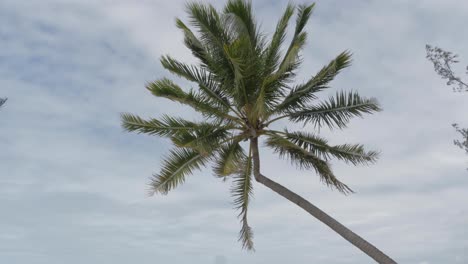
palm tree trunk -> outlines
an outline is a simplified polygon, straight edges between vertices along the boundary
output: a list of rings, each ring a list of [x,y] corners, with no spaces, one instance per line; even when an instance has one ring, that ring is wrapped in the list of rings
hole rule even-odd
[[[340,235],[349,242],[358,248],[378,263],[385,264],[396,264],[397,262],[392,259],[374,246],[327,214],[323,211],[306,200],[297,194],[274,181],[266,177],[260,173],[260,163],[258,147],[258,138],[251,138],[251,146],[254,165],[254,174],[256,181],[264,185],[285,198],[294,203],[329,227]]]

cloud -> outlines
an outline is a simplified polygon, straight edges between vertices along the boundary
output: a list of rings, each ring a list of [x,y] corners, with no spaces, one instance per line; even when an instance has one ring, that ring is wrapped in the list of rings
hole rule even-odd
[[[2,165],[0,176],[1,215],[0,228],[0,263],[127,263],[131,262],[214,263],[368,263],[369,259],[329,229],[274,193],[257,184],[250,214],[255,234],[256,253],[243,252],[236,240],[239,226],[229,192],[229,185],[212,177],[209,171],[198,172],[187,180],[186,184],[167,196],[147,197],[145,188],[151,174],[159,169],[160,160],[170,147],[168,142],[154,137],[124,133],[120,127],[119,113],[132,112],[147,117],[170,113],[191,118],[197,117],[178,105],[154,98],[144,88],[145,83],[168,74],[159,67],[158,58],[163,54],[170,54],[185,61],[195,62],[181,42],[182,36],[173,24],[176,16],[186,20],[183,1],[32,1],[24,2],[7,0],[0,3],[0,24],[9,26],[0,27],[0,97],[9,97],[8,103],[0,112],[0,158]],[[369,240],[402,263],[464,263],[468,259],[466,243],[468,214],[464,204],[467,198],[466,156],[451,143],[457,135],[450,125],[454,121],[466,126],[466,95],[453,93],[433,71],[431,64],[425,59],[424,44],[431,43],[456,52],[468,62],[467,37],[458,31],[465,23],[468,5],[459,1],[363,2],[319,1],[308,30],[310,36],[298,82],[307,79],[342,50],[349,49],[354,53],[354,63],[333,84],[333,88],[320,94],[324,97],[339,90],[357,90],[364,95],[377,97],[384,109],[382,113],[356,120],[345,131],[319,131],[333,143],[362,143],[382,152],[379,162],[369,167],[353,167],[337,162],[333,163],[337,175],[358,192],[354,195],[344,196],[323,186],[313,172],[298,171],[262,148],[262,169],[265,174],[293,189]],[[265,30],[272,33],[277,18],[286,4],[255,0],[254,6]]]

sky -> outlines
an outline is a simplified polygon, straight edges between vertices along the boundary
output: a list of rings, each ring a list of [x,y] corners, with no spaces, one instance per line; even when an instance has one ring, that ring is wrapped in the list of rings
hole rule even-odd
[[[0,263],[34,264],[129,263],[263,264],[296,263],[373,263],[371,259],[311,216],[261,185],[254,183],[254,196],[249,215],[254,234],[255,252],[243,251],[237,239],[240,226],[229,194],[230,184],[215,178],[209,170],[194,173],[184,184],[166,196],[148,196],[149,177],[160,169],[160,162],[170,148],[170,142],[160,138],[124,132],[120,124],[120,113],[129,112],[145,117],[158,117],[165,113],[190,118],[199,118],[187,108],[152,96],[144,87],[147,82],[170,76],[159,64],[159,57],[167,53],[187,62],[196,62],[182,43],[182,34],[175,26],[175,17],[188,21],[184,11],[185,1],[153,1],[1,0],[0,5],[0,97],[9,97],[0,113]],[[467,128],[468,93],[454,93],[434,72],[431,64],[425,57],[425,44],[432,44],[457,53],[464,65],[468,65],[468,35],[464,34],[468,2],[458,0],[372,1],[368,0],[354,1],[318,1],[308,27],[309,38],[303,54],[304,63],[297,77],[298,82],[304,81],[343,50],[353,51],[353,65],[344,71],[319,98],[326,98],[337,91],[358,91],[361,95],[378,99],[384,111],[361,119],[354,119],[346,130],[321,130],[320,134],[330,139],[330,143],[361,143],[382,153],[375,165],[356,167],[333,161],[335,174],[357,193],[345,196],[324,186],[313,172],[297,170],[286,161],[280,160],[266,148],[261,148],[263,174],[294,190],[378,247],[400,263],[468,263],[468,157],[452,143],[459,136],[451,126],[454,121]],[[264,32],[270,34],[286,5],[285,1],[253,0],[254,10]],[[313,126],[294,127],[313,132]],[[210,1],[219,9],[224,1]],[[284,128],[288,123],[279,123],[276,128]],[[176,78],[183,86],[191,85]]]

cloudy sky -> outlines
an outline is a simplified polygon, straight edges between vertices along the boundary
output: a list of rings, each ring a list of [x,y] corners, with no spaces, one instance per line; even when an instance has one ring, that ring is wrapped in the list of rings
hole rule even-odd
[[[230,185],[214,178],[210,171],[196,172],[185,184],[167,196],[147,197],[148,178],[159,169],[161,159],[169,148],[169,142],[155,137],[125,133],[120,126],[119,113],[130,112],[149,117],[169,113],[186,117],[195,117],[187,109],[151,96],[144,88],[145,83],[167,75],[158,63],[160,55],[169,54],[189,62],[195,61],[182,44],[182,36],[174,24],[175,17],[185,18],[183,1],[113,1],[41,0],[33,1],[1,0],[0,5],[0,97],[9,97],[8,103],[0,111],[0,263],[36,264],[127,263],[265,264],[294,263],[373,263],[370,259],[317,220],[258,184],[254,186],[255,198],[250,211],[250,221],[255,233],[256,253],[242,251],[237,239],[239,225],[229,192]],[[382,153],[378,163],[368,167],[352,167],[337,162],[333,163],[337,175],[355,190],[356,194],[344,196],[323,186],[313,172],[298,171],[261,148],[263,172],[299,193],[371,242],[401,263],[468,263],[468,187],[467,156],[451,142],[458,136],[450,124],[455,122],[467,127],[468,94],[454,93],[433,71],[432,66],[425,58],[425,43],[433,44],[460,54],[461,60],[468,64],[468,37],[465,33],[468,2],[459,0],[443,1],[322,1],[318,2],[308,27],[309,37],[298,82],[303,81],[340,52],[347,49],[353,52],[354,63],[333,84],[333,88],[321,94],[324,98],[338,90],[357,90],[363,95],[378,98],[385,111],[352,122],[348,129],[341,131],[320,131],[334,143],[362,143]],[[255,11],[264,31],[270,33],[286,5],[284,1],[253,0]],[[211,1],[220,8],[223,1]]]

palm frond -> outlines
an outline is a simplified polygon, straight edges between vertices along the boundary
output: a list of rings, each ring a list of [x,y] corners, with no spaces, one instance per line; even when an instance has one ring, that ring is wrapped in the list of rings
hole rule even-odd
[[[289,82],[295,75],[295,71],[300,65],[302,61],[299,54],[305,44],[307,35],[307,33],[302,31],[310,16],[313,6],[299,6],[298,11],[298,17],[296,23],[296,29],[290,45],[276,71],[266,76],[263,81],[253,111],[264,120],[268,113],[272,112],[274,108],[279,102],[284,93],[285,84]],[[278,38],[277,42],[281,42],[284,37],[284,30],[289,19],[292,6],[289,5],[278,29]],[[277,55],[277,50],[280,46],[273,46],[273,60]],[[277,64],[274,61],[273,64]]]
[[[296,36],[301,33],[306,25],[312,14],[313,8],[315,7],[315,3],[311,3],[313,4],[307,5],[303,4],[303,5],[298,6],[298,14],[296,22],[295,33]]]
[[[258,83],[262,76],[263,66],[262,55],[265,44],[264,38],[259,32],[259,28],[254,18],[252,8],[252,4],[250,1],[236,0],[229,0],[224,9],[225,25],[231,33],[234,40],[231,44],[230,51],[231,57],[240,59],[242,68],[243,84],[244,86],[242,87],[249,98],[243,98],[244,101],[251,103],[253,100],[248,100],[252,94],[258,93]],[[232,50],[232,46],[236,47],[234,53]]]
[[[187,134],[188,133],[200,133],[197,131],[217,130],[226,130],[224,131],[235,128],[230,125],[222,125],[218,123],[202,122],[198,123],[179,118],[172,117],[165,115],[162,118],[158,119],[153,118],[146,120],[138,116],[127,113],[121,114],[122,126],[126,131],[142,133],[152,135],[157,135],[163,137],[173,137]]]
[[[287,66],[291,68],[284,69],[280,69],[273,74],[266,77],[261,84],[260,89],[258,94],[253,108],[253,113],[260,119],[265,120],[272,114],[270,113],[276,112],[277,107],[283,99],[287,85],[296,74],[292,71],[298,66],[299,61],[295,61],[293,64]]]
[[[244,74],[245,70],[244,69],[245,65],[242,59],[242,54],[238,54],[239,46],[241,46],[244,39],[239,39],[230,45],[225,45],[224,48],[225,55],[229,62],[230,67],[232,68],[233,75],[232,84],[227,84],[232,86],[231,94],[234,100],[237,107],[240,108],[248,102],[248,96],[244,82],[244,78],[245,78]]]
[[[197,29],[200,36],[200,41],[203,46],[210,56],[210,69],[217,77],[218,81],[228,88],[234,81],[234,72],[225,51],[225,46],[231,44],[232,40],[220,16],[216,10],[212,5],[193,2],[186,5],[190,20],[190,23]]]
[[[329,83],[345,68],[351,66],[351,53],[347,51],[340,53],[334,60],[324,67],[314,76],[310,80],[303,84],[297,86],[293,89],[290,92],[284,99],[282,103],[275,108],[275,112],[281,112],[292,109],[300,107],[304,107],[307,103],[316,98],[315,93],[327,88]]]
[[[210,67],[212,63],[212,58],[211,58],[209,53],[205,48],[198,38],[195,35],[182,20],[178,19],[176,19],[176,26],[183,31],[184,35],[184,43],[186,47],[190,49],[193,55],[200,60],[202,64],[211,70],[215,70],[214,69]]]
[[[163,55],[160,60],[162,66],[167,70],[179,76],[188,80],[196,83],[200,85],[209,86],[215,85],[214,80],[208,78],[210,74],[205,70],[199,67],[192,65],[188,65],[177,60],[168,55]]]
[[[289,3],[283,15],[277,24],[275,32],[269,45],[264,51],[263,57],[264,63],[262,75],[263,79],[260,90],[257,96],[253,111],[258,118],[265,119],[268,112],[271,112],[272,107],[278,104],[278,102],[283,95],[283,89],[287,81],[295,75],[292,72],[295,66],[286,69],[284,67],[275,72],[275,71],[279,65],[280,55],[280,48],[285,38],[285,34],[288,23],[294,11],[294,6]],[[289,56],[294,56],[290,54]]]
[[[298,13],[296,23],[295,31],[291,42],[279,67],[281,69],[290,68],[286,65],[293,65],[293,61],[296,60],[298,54],[305,42],[306,36],[305,32],[303,30],[309,19],[312,13],[315,4],[307,6],[305,5],[301,5],[297,7]]]
[[[186,9],[190,19],[191,24],[197,28],[201,36],[201,40],[204,46],[214,49],[221,50],[224,44],[230,42],[229,36],[226,32],[225,28],[223,28],[222,22],[220,16],[217,11],[212,5],[208,4],[204,4],[197,2],[191,2],[186,5]]]
[[[280,77],[284,74],[290,74],[294,72],[300,65],[302,61],[299,55],[300,52],[304,46],[306,42],[307,36],[307,32],[301,32],[294,40],[289,49],[285,55],[281,64],[280,64],[278,69],[273,76],[276,79]]]
[[[354,165],[363,164],[365,165],[374,163],[378,157],[378,152],[374,151],[365,151],[363,145],[357,144],[353,144],[329,145],[327,140],[316,135],[304,132],[290,132],[286,131],[284,134],[285,138],[305,150],[326,161],[333,157],[343,161],[351,163]]]
[[[151,192],[154,193],[167,194],[168,192],[184,182],[187,175],[192,174],[194,169],[199,169],[205,165],[209,158],[209,156],[203,155],[194,150],[181,148],[173,149],[163,162],[161,172],[153,175],[150,184]]]
[[[215,104],[205,95],[199,92],[195,92],[192,88],[189,92],[182,91],[184,90],[170,80],[165,78],[147,84],[146,87],[152,94],[158,97],[162,97],[191,107],[196,111],[207,117],[214,118],[218,120],[228,119],[229,121],[239,122],[239,118],[229,114],[229,109],[223,105]]]
[[[265,51],[265,63],[264,76],[270,75],[278,67],[279,63],[280,55],[279,53],[281,46],[285,39],[287,26],[290,19],[294,12],[294,7],[292,4],[288,4],[287,8],[286,8],[284,13],[281,18],[277,24],[276,28],[270,43],[268,47]]]
[[[163,56],[161,59],[161,63],[163,67],[173,73],[190,81],[197,83],[202,91],[210,98],[212,98],[214,103],[218,104],[227,108],[229,108],[230,104],[219,84],[214,79],[212,74],[204,69],[192,65],[188,65],[177,60],[169,56]]]
[[[231,127],[225,127],[217,125],[206,125],[206,124],[193,130],[186,130],[182,131],[170,137],[172,141],[176,146],[180,147],[193,149],[203,154],[207,154],[220,147],[220,143],[226,140],[230,137],[232,137],[228,130]]]
[[[288,158],[292,163],[296,164],[299,168],[308,170],[313,168],[319,176],[321,181],[325,183],[328,186],[336,189],[341,192],[345,194],[354,192],[345,184],[338,180],[332,171],[329,163],[317,157],[314,153],[307,150],[297,145],[285,138],[277,135],[269,135],[266,141],[266,145],[271,148],[283,158]]]
[[[315,106],[305,107],[302,111],[291,112],[285,115],[292,121],[308,123],[312,123],[317,127],[321,127],[326,124],[330,129],[337,127],[341,129],[344,128],[352,117],[360,117],[364,114],[368,114],[380,111],[381,109],[376,99],[372,98],[369,99],[360,97],[356,92],[350,92],[347,94],[343,92],[337,93],[336,97],[330,97],[328,102],[323,102]]]
[[[233,181],[233,186],[231,190],[234,200],[234,205],[236,209],[240,211],[238,217],[240,218],[242,227],[239,233],[239,241],[241,241],[244,249],[253,250],[253,233],[251,228],[248,223],[247,215],[248,211],[248,208],[252,194],[252,154],[250,149],[248,157],[244,154],[242,167],[238,167],[238,171]]]
[[[234,74],[225,53],[224,48],[225,43],[221,40],[214,48],[208,45],[201,40],[179,19],[177,19],[176,22],[178,28],[182,29],[184,36],[184,42],[187,47],[191,50],[193,55],[199,59],[201,63],[201,66],[209,70],[216,80],[216,81],[224,86],[229,87],[229,84],[233,83],[233,76]]]
[[[229,0],[224,8],[224,14],[226,19],[224,25],[228,26],[231,30],[231,32],[235,32],[237,34],[232,38],[238,38],[247,35],[248,37],[252,54],[255,54],[255,51],[261,49],[261,38],[258,33],[258,29],[252,12],[252,7],[251,2],[244,1],[240,0]]]
[[[247,212],[245,212],[241,218],[241,225],[242,223],[241,229],[239,233],[239,241],[241,241],[244,249],[250,250],[254,251],[253,234],[252,228],[249,226],[247,216]]]
[[[213,169],[215,176],[222,178],[232,175],[238,172],[239,170],[244,164],[242,163],[245,158],[245,155],[242,148],[238,142],[243,138],[239,138],[229,143],[224,145],[219,149]]]

